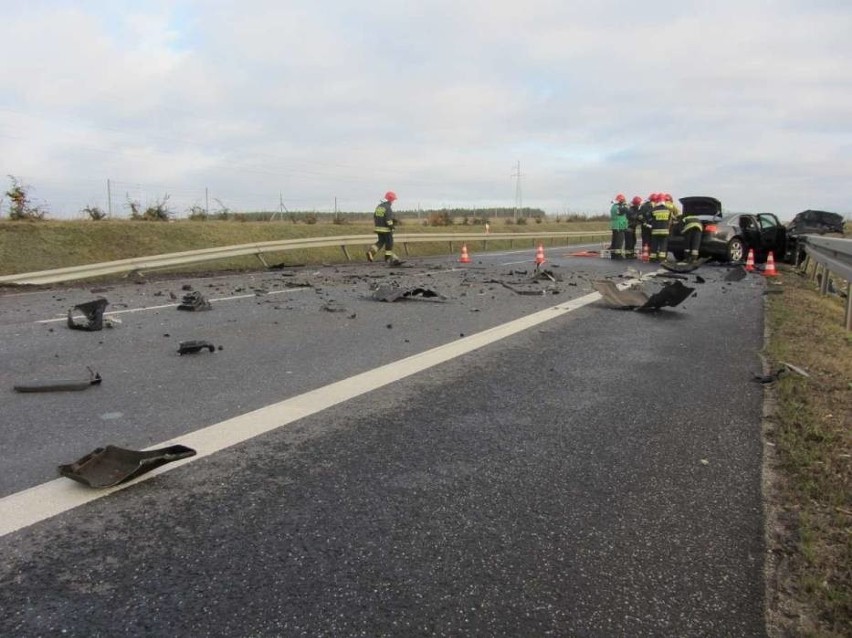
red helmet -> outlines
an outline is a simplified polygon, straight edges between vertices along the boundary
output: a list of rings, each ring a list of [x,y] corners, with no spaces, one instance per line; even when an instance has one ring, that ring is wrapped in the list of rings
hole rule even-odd
[[[668,193],[665,193],[664,196],[665,201],[673,201],[672,195]]]
[[[396,193],[392,191],[388,191],[383,198],[387,201],[392,202],[398,199]]]
[[[653,203],[657,203],[661,201],[662,197],[663,196],[659,193],[654,193],[650,195],[650,201]]]
[[[642,202],[642,198],[638,195],[633,197],[631,201],[632,205],[637,206],[641,204]]]
[[[618,202],[625,202],[626,200],[626,198],[624,194],[619,193],[615,198],[615,201]]]

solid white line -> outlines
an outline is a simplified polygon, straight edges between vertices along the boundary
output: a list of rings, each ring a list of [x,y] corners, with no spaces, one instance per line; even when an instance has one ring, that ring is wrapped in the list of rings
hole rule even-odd
[[[94,490],[64,478],[56,479],[0,499],[0,536],[14,532],[181,466],[193,462],[351,399],[566,314],[601,299],[601,295],[595,292],[426,351],[253,411],[152,446],[148,450],[179,444],[197,450],[195,456],[163,466],[127,483],[112,488]],[[638,280],[622,282],[618,287],[626,287]]]
[[[123,314],[177,307],[177,303],[154,306],[137,308],[105,312],[104,317]],[[239,295],[235,296],[211,299],[207,300],[211,303],[238,299],[253,298],[259,296],[253,293],[251,294]],[[262,296],[307,290],[308,287],[294,288],[270,291],[264,292]],[[67,316],[63,317],[43,320],[38,320],[34,323],[43,324],[58,322],[63,322],[67,320]],[[75,318],[82,318],[82,315]]]

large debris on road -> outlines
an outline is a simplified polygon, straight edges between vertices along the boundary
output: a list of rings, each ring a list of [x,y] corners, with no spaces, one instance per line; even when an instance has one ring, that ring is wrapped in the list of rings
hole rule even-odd
[[[192,311],[210,310],[212,306],[209,301],[202,296],[200,292],[194,291],[183,296],[181,304],[177,306],[178,310]]]
[[[665,307],[673,307],[680,304],[694,292],[694,288],[687,287],[680,280],[665,285],[657,292],[650,296],[640,289],[635,289],[620,290],[615,283],[609,280],[599,280],[592,282],[594,287],[610,305],[619,309],[655,310]]]
[[[68,391],[78,391],[87,389],[95,385],[99,385],[102,381],[100,374],[88,368],[89,374],[88,378],[72,379],[48,380],[35,380],[14,385],[14,390],[18,392],[30,393],[39,392]]]
[[[438,302],[446,301],[446,297],[428,288],[420,287],[405,288],[391,284],[378,286],[371,295],[374,300],[386,302],[393,302],[401,300],[420,300]]]
[[[743,265],[739,265],[728,272],[724,278],[724,282],[735,282],[743,280],[748,274],[748,272]]]
[[[67,315],[67,324],[69,328],[77,330],[88,331],[99,331],[103,329],[104,325],[104,313],[105,309],[108,304],[108,300],[104,298],[100,298],[77,305],[69,309]],[[77,310],[83,313],[85,322],[78,322],[75,317],[73,312]]]
[[[179,343],[178,353],[179,355],[188,354],[195,354],[207,348],[212,354],[215,349],[214,345],[208,341],[204,340],[190,340],[188,341],[183,341]]]
[[[126,449],[111,445],[96,449],[73,463],[60,465],[58,468],[60,475],[95,488],[108,488],[128,481],[168,463],[194,456],[197,451],[182,445],[175,445],[150,451],[139,451]]]
[[[688,273],[692,272],[707,262],[710,258],[705,257],[692,262],[674,262],[667,260],[660,262],[660,266],[666,270],[677,273]]]

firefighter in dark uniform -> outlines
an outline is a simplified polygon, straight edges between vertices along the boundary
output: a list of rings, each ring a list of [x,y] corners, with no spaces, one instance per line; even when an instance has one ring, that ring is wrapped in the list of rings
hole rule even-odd
[[[632,259],[636,257],[635,249],[636,243],[636,231],[641,222],[639,213],[642,200],[640,196],[634,196],[627,211],[627,215],[628,227],[625,233],[625,255],[628,259]]]
[[[651,240],[651,232],[652,220],[651,211],[653,207],[652,199],[653,195],[652,193],[641,205],[639,208],[639,214],[641,229],[641,238],[644,252],[646,246],[650,252]]]
[[[651,242],[650,259],[653,261],[665,261],[668,253],[668,239],[670,232],[670,227],[672,220],[672,211],[670,207],[666,205],[663,194],[657,193],[652,196],[652,202],[654,205],[651,211]]]
[[[402,263],[393,251],[393,235],[395,222],[392,209],[392,204],[397,198],[396,192],[388,191],[385,195],[383,200],[376,208],[374,214],[374,230],[377,235],[377,240],[375,244],[371,245],[367,251],[366,256],[369,261],[373,262],[379,251],[384,249],[384,261],[394,266],[398,265]]]
[[[681,231],[684,238],[684,248],[688,263],[692,263],[698,260],[703,228],[702,224],[698,216],[692,215],[686,215],[681,218],[682,227]]]

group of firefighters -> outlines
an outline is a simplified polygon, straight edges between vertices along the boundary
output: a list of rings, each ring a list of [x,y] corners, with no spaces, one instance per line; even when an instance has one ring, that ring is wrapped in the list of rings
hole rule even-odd
[[[679,223],[684,240],[684,252],[690,263],[698,260],[702,226],[698,217],[692,215],[682,216],[669,193],[651,193],[645,201],[639,196],[633,197],[629,206],[624,194],[619,193],[615,198],[610,210],[612,236],[610,250],[612,259],[636,259],[637,228],[644,248],[649,246],[648,257],[650,261],[666,261],[668,253],[668,238],[675,223]],[[374,211],[374,229],[378,239],[366,252],[367,259],[372,263],[380,251],[384,251],[384,260],[393,266],[402,263],[393,251],[393,234],[395,221],[392,206],[397,197],[395,192],[389,190]]]
[[[615,259],[629,259],[636,258],[637,228],[640,235],[644,252],[645,246],[649,247],[648,254],[649,261],[666,261],[668,253],[668,240],[674,225],[679,222],[684,240],[684,253],[690,263],[698,260],[702,229],[701,223],[697,216],[690,215],[682,216],[671,195],[667,193],[651,193],[645,201],[639,196],[634,196],[629,206],[624,194],[619,193],[615,198],[610,210],[612,236],[610,245],[611,257]]]

